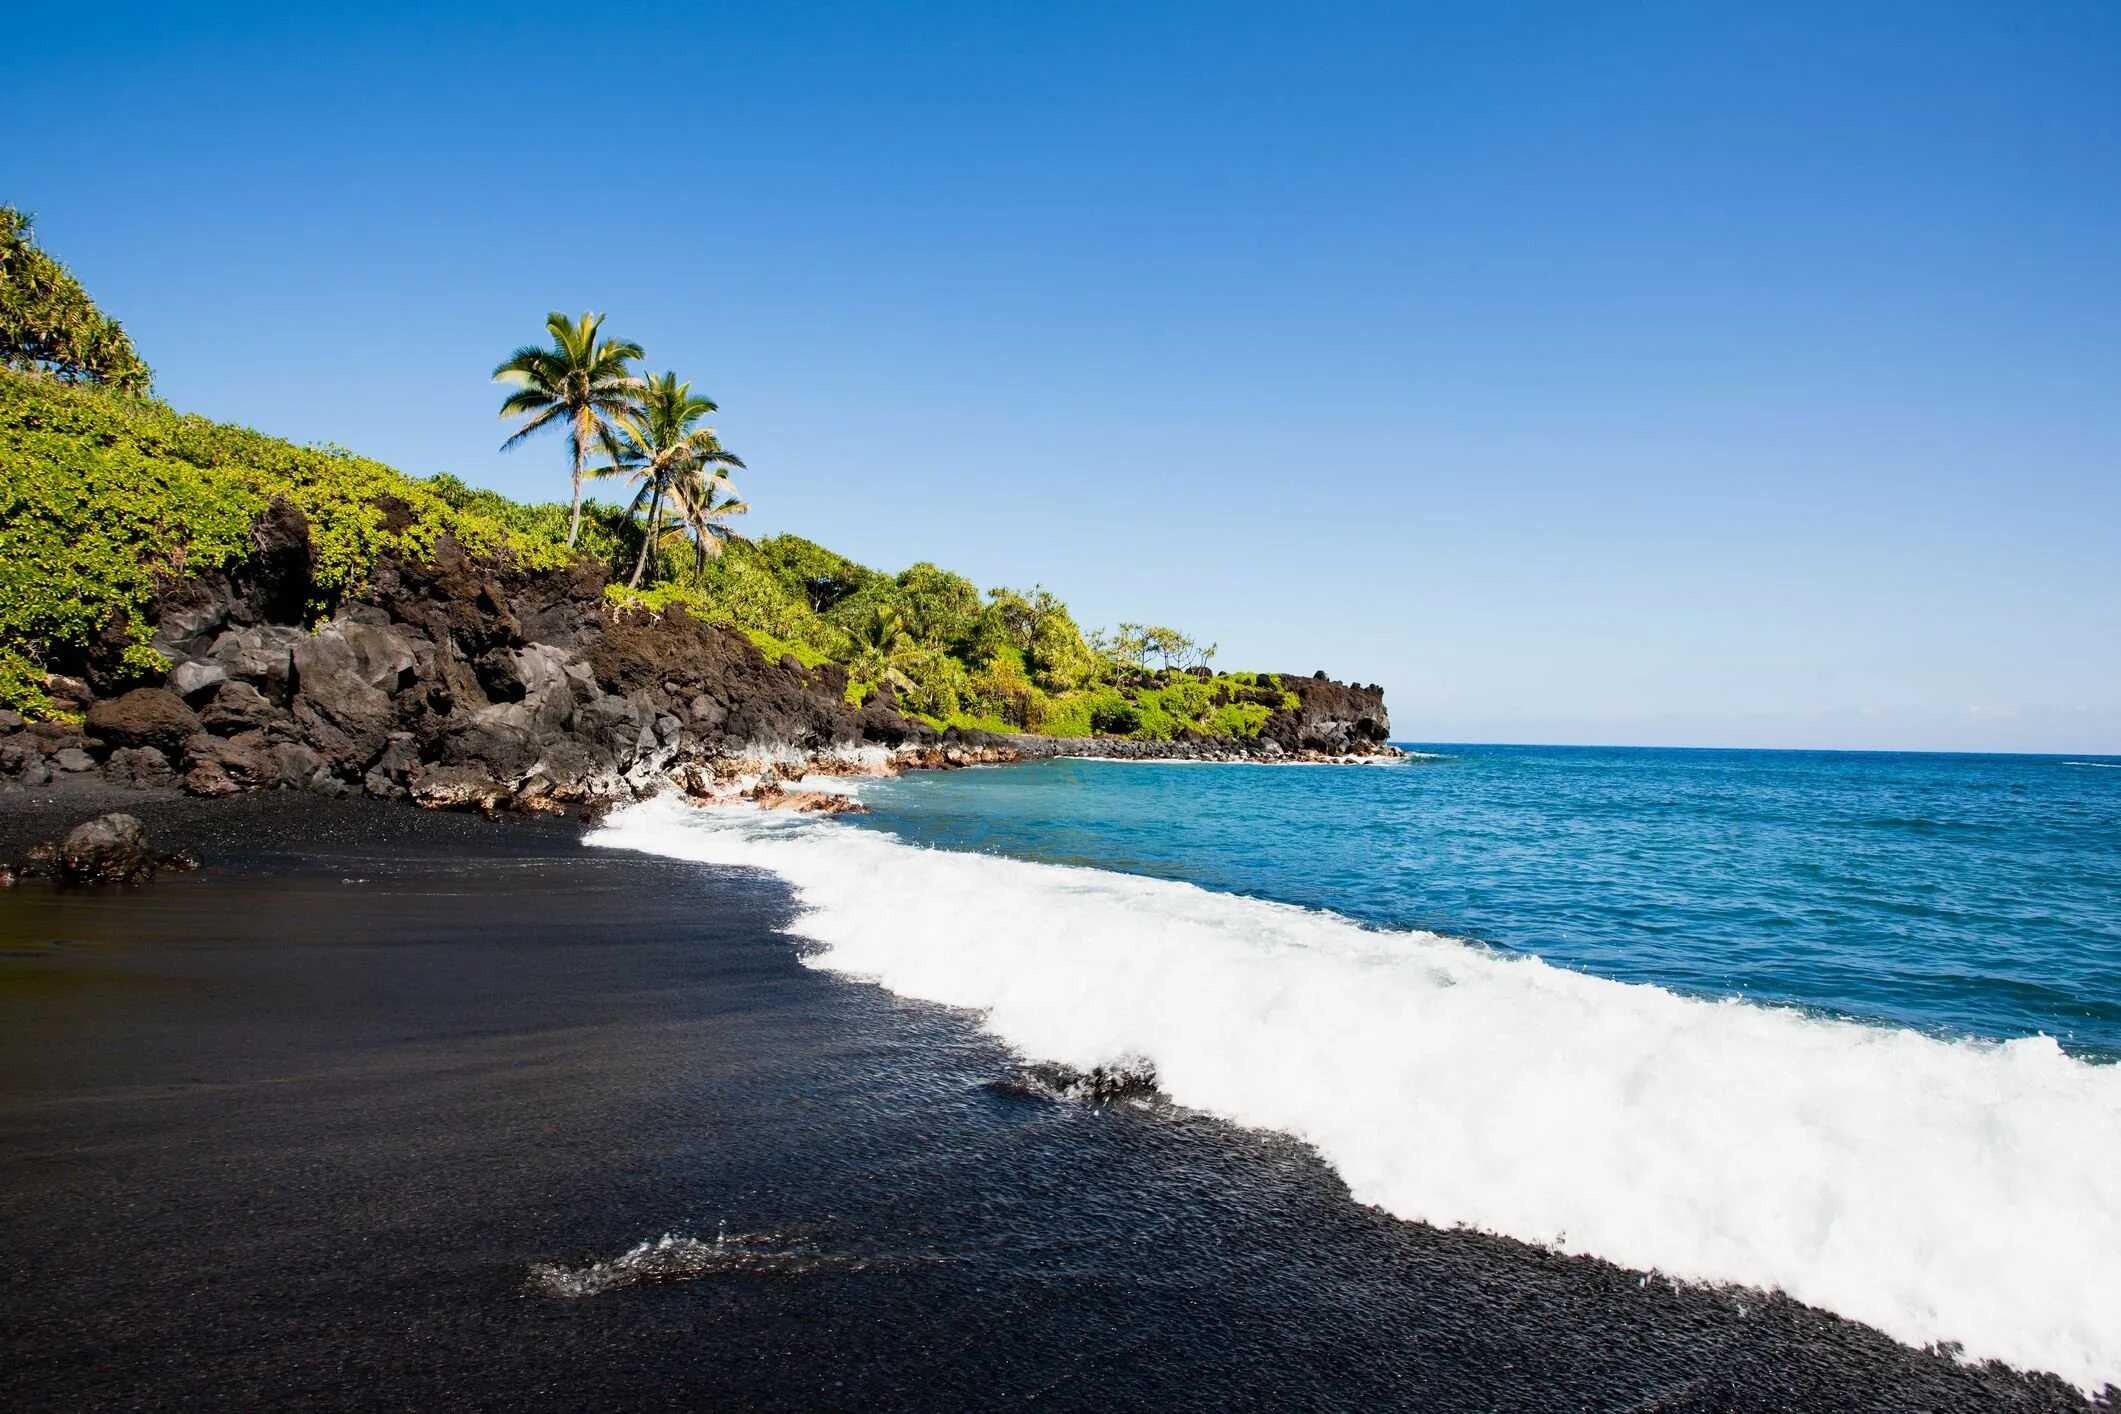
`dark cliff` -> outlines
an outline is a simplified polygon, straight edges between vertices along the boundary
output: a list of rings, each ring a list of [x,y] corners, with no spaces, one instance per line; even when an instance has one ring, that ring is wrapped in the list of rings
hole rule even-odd
[[[154,605],[155,647],[172,664],[162,684],[116,693],[117,677],[94,645],[52,681],[55,692],[82,712],[81,728],[0,715],[0,777],[30,784],[89,770],[126,785],[172,784],[207,796],[278,787],[411,798],[425,804],[540,808],[575,800],[629,798],[674,779],[692,785],[748,767],[857,756],[861,747],[889,748],[914,765],[1103,750],[1124,755],[1342,755],[1379,753],[1389,731],[1380,691],[1311,678],[1285,679],[1300,705],[1270,717],[1257,742],[1066,741],[945,732],[899,713],[887,692],[858,710],[845,702],[845,670],[769,661],[744,634],[690,618],[680,607],[656,615],[607,607],[603,572],[587,560],[559,570],[523,571],[504,558],[473,557],[445,538],[425,560],[384,557],[363,587],[313,627],[304,620],[317,601],[308,528],[299,511],[278,502],[254,526],[255,551],[236,566],[169,584]]]

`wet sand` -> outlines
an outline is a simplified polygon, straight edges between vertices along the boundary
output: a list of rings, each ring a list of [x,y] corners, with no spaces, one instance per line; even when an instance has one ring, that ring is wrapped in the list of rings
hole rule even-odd
[[[151,1408],[850,1408],[2081,1409],[2058,1383],[1963,1367],[1790,1302],[1688,1289],[1493,1238],[1405,1225],[1353,1204],[1330,1172],[1297,1146],[1159,1106],[1051,1104],[1010,1088],[1010,1058],[958,1016],[803,969],[784,935],[788,894],[771,878],[581,847],[569,821],[482,819],[286,796],[227,802],[121,796],[161,846],[194,849],[206,868],[134,890],[64,892],[36,882],[0,894],[0,1405],[12,1410]],[[540,1263],[592,1269],[667,1233],[701,1239],[676,1276],[562,1300],[531,1280]],[[109,806],[98,797],[0,796],[0,855]]]

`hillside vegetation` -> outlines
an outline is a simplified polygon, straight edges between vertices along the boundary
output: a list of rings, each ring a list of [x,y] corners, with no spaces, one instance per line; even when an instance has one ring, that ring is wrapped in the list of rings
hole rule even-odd
[[[35,716],[51,712],[45,674],[74,670],[96,644],[116,649],[122,672],[146,681],[161,673],[147,616],[161,582],[203,569],[230,567],[252,551],[251,523],[273,498],[284,497],[307,514],[315,547],[318,617],[357,592],[382,553],[422,557],[446,534],[476,554],[507,555],[526,568],[559,567],[577,553],[598,560],[615,579],[637,563],[647,530],[622,508],[587,502],[577,550],[565,547],[569,505],[523,505],[445,475],[421,479],[337,448],[306,448],[92,384],[70,384],[42,374],[0,373],[0,703]],[[770,656],[846,666],[854,700],[888,690],[903,709],[939,724],[1069,735],[1111,734],[1158,740],[1187,735],[1252,738],[1274,709],[1295,703],[1276,678],[1242,673],[1210,675],[1182,636],[1130,626],[1110,640],[1086,638],[1061,602],[1042,589],[982,591],[968,579],[926,563],[890,576],[795,536],[775,536],[754,544],[735,540],[702,564],[688,545],[655,548],[662,582],[647,590],[609,589],[612,613],[657,614],[677,604],[696,617],[743,631]]]
[[[253,553],[252,524],[277,499],[305,513],[314,550],[312,620],[356,596],[383,554],[422,561],[448,536],[475,556],[505,556],[520,570],[559,568],[585,556],[604,568],[611,615],[684,614],[744,632],[771,659],[844,666],[850,703],[882,699],[932,724],[1074,736],[1249,739],[1298,698],[1272,676],[1210,673],[1214,650],[1165,627],[1132,624],[1086,637],[1064,604],[1044,589],[987,589],[927,562],[886,575],[794,535],[751,542],[732,527],[749,508],[726,478],[744,465],[703,421],[717,405],[675,374],[641,375],[639,345],[602,334],[603,315],[547,316],[548,343],[521,346],[493,372],[510,390],[500,413],[515,422],[504,448],[546,432],[565,436],[572,487],[568,504],[519,504],[445,474],[420,479],[338,448],[304,446],[175,411],[148,397],[149,373],[120,326],[100,312],[65,267],[35,246],[28,217],[0,205],[0,705],[41,717],[58,711],[47,678],[94,668],[108,688],[161,675],[150,612],[160,593],[189,574],[234,567]],[[624,507],[583,499],[584,482],[622,480],[633,492]]]

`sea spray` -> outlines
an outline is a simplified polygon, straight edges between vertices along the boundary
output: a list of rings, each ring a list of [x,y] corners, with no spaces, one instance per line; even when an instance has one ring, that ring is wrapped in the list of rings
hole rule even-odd
[[[970,1009],[1027,1059],[1076,1068],[1146,1064],[1173,1102],[1310,1142],[1359,1198],[1409,1220],[1472,1227],[1687,1280],[1776,1288],[1919,1345],[1952,1342],[1968,1356],[2055,1372],[2091,1391],[2121,1376],[2121,1068],[2073,1059],[2047,1038],[1974,1044],[1604,980],[1417,932],[1379,932],[1334,916],[1135,876],[912,847],[883,833],[736,811],[701,811],[664,799],[614,814],[591,842],[780,873],[796,889],[810,965],[875,981],[900,994]]]

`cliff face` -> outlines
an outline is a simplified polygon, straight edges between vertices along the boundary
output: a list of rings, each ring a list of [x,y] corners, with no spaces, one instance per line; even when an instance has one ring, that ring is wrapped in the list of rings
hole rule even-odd
[[[1283,677],[1300,699],[1296,711],[1277,715],[1264,726],[1262,736],[1281,746],[1285,752],[1311,751],[1330,755],[1377,755],[1386,749],[1390,729],[1381,686],[1355,686],[1330,680],[1321,673],[1309,678]]]
[[[29,784],[88,770],[129,785],[174,784],[206,796],[280,787],[410,798],[426,805],[543,808],[573,800],[629,798],[675,780],[696,790],[748,768],[854,756],[861,747],[894,748],[915,764],[943,765],[1102,748],[1123,755],[1364,755],[1381,750],[1388,730],[1380,692],[1312,678],[1288,680],[1301,705],[1269,720],[1258,744],[1089,742],[1045,749],[1047,739],[942,733],[897,713],[887,695],[857,711],[846,704],[844,670],[768,661],[744,634],[694,620],[678,608],[657,616],[608,610],[602,572],[586,560],[565,569],[523,573],[504,561],[474,558],[446,539],[422,562],[385,558],[361,593],[312,630],[302,621],[316,594],[308,529],[299,511],[278,502],[255,525],[256,551],[230,573],[216,571],[169,586],[154,608],[156,649],[173,663],[163,684],[121,692],[95,651],[55,687],[84,711],[85,730],[0,716],[0,776]]]

